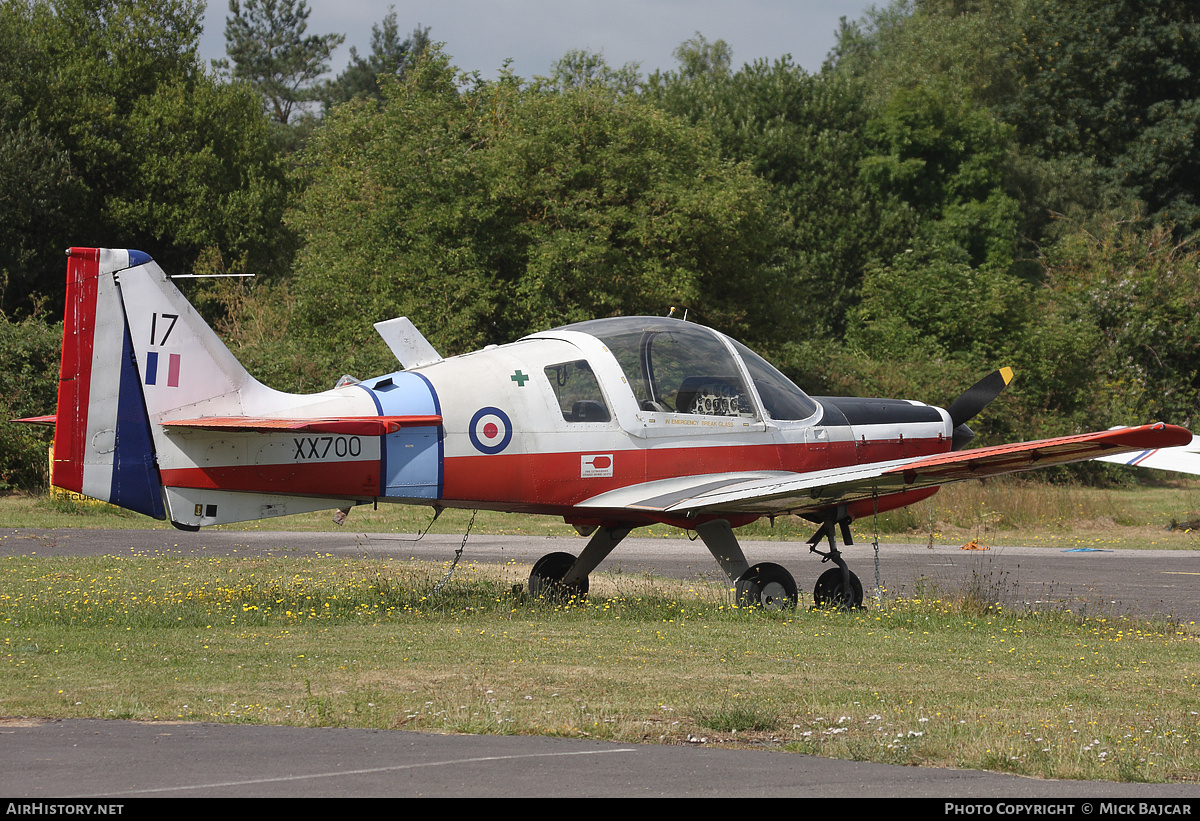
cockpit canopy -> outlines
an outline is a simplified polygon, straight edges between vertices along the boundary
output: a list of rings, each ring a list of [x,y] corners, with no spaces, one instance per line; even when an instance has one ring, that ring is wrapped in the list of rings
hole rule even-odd
[[[566,326],[561,329],[586,333],[602,341],[618,361],[642,411],[757,418],[758,412],[747,388],[744,373],[752,381],[766,415],[773,420],[805,420],[817,413],[818,405],[772,365],[745,346],[709,328],[681,320],[659,317],[623,317],[587,321]]]

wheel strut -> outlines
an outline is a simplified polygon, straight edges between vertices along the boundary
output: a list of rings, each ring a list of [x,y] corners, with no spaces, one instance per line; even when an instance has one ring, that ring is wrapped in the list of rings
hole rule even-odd
[[[837,546],[836,539],[836,529],[840,527],[844,545],[853,545],[849,525],[851,521],[843,506],[826,510],[825,521],[808,541],[811,552],[823,557],[822,562],[831,561],[837,566],[828,570],[820,576],[814,588],[814,600],[817,607],[836,607],[844,609],[857,609],[862,607],[863,592],[860,580],[849,568]],[[822,538],[827,539],[829,546],[828,553],[816,549]]]

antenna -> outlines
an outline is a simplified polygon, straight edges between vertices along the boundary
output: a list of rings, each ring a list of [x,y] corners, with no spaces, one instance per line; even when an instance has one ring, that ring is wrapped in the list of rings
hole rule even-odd
[[[171,279],[196,278],[217,278],[240,277],[255,277],[254,273],[225,273],[221,274],[184,274],[172,275],[167,278]]]

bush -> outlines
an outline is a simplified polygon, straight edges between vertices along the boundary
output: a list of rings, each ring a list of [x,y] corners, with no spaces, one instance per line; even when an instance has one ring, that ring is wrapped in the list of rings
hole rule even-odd
[[[61,322],[50,326],[36,316],[15,322],[0,312],[0,442],[0,490],[44,488],[47,484],[47,451],[52,438],[51,428],[12,423],[10,419],[51,414],[55,409],[62,328]]]

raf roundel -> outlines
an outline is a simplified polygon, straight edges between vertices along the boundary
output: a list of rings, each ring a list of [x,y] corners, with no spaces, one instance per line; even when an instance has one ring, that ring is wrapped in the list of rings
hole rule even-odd
[[[477,411],[472,418],[468,429],[470,440],[474,447],[482,453],[490,455],[502,452],[511,441],[513,432],[511,422],[505,411],[492,407],[485,407]]]

